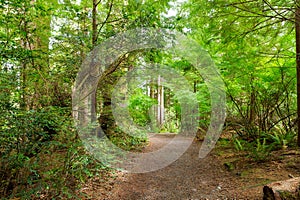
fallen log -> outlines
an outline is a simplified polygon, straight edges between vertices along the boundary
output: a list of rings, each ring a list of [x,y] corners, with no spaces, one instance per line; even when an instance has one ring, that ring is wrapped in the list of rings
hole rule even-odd
[[[295,177],[297,178],[294,178],[282,181],[274,182],[264,186],[263,190],[264,196],[263,195],[263,200],[300,200],[300,177]]]

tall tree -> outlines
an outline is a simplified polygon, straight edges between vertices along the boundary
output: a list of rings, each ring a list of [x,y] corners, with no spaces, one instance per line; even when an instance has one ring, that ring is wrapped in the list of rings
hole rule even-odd
[[[191,0],[187,3],[184,11],[182,17],[188,16],[186,21],[183,21],[188,29],[191,36],[199,42],[204,48],[208,49],[224,77],[226,82],[230,108],[228,120],[241,124],[245,127],[240,133],[248,130],[245,135],[253,134],[256,138],[262,132],[269,132],[277,127],[286,132],[294,131],[294,124],[297,108],[294,87],[296,85],[295,54],[292,47],[295,43],[294,31],[295,23],[295,1],[283,1],[261,0],[247,1],[236,0],[226,1],[216,0],[204,2],[200,5],[199,1]],[[237,119],[236,115],[240,115]]]
[[[296,41],[296,56],[297,74],[297,105],[298,123],[298,141],[297,143],[300,148],[300,1],[298,0],[296,1],[295,10],[296,8],[295,15],[295,23]]]

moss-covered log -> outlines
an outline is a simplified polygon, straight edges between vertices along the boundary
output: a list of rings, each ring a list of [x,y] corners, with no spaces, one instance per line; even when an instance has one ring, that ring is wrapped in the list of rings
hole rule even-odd
[[[299,200],[300,198],[300,177],[295,177],[297,178],[294,178],[282,181],[274,182],[264,186],[263,191],[264,193],[263,200]]]

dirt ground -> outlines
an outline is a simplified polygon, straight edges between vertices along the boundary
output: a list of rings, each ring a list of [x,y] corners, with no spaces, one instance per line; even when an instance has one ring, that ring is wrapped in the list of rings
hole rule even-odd
[[[176,161],[170,165],[157,171],[140,174],[129,174],[118,172],[115,177],[107,180],[98,179],[92,181],[89,185],[93,184],[92,188],[88,187],[85,192],[93,197],[89,199],[106,200],[198,200],[202,200],[249,199],[262,199],[262,189],[265,184],[275,181],[288,179],[293,176],[300,176],[300,154],[299,150],[293,149],[288,149],[275,152],[268,161],[257,163],[243,153],[238,153],[232,148],[219,145],[204,159],[199,159],[198,155],[201,142],[195,140],[188,150]],[[169,135],[158,135],[150,139],[150,144],[146,147],[144,151],[152,151],[168,143],[173,137]]]

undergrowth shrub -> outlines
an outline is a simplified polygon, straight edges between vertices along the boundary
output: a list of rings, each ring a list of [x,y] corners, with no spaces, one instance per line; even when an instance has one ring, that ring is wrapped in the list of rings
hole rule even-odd
[[[27,111],[17,109],[11,109],[6,116],[0,117],[4,125],[0,129],[0,196],[8,199],[16,197],[22,199],[80,199],[76,191],[86,179],[107,170],[109,170],[94,160],[92,156],[86,153],[80,140],[77,136],[69,110],[57,107],[48,107],[40,109]]]
[[[254,140],[248,141],[240,137],[236,137],[233,139],[233,143],[235,147],[236,150],[241,151],[245,151],[249,152],[249,156],[253,158],[256,161],[263,161],[268,159],[271,152],[276,150],[285,149],[289,147],[293,147],[296,146],[296,133],[292,132],[282,133],[276,132],[274,133],[262,133]]]

